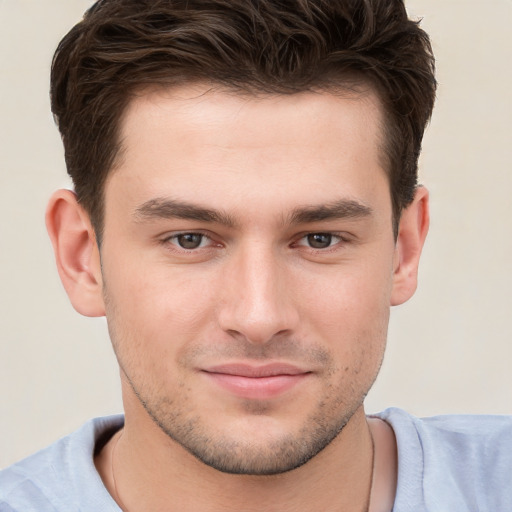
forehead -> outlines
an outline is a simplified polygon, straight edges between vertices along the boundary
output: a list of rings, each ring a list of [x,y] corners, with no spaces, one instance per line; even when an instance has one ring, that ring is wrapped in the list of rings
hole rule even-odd
[[[254,138],[258,134],[256,142],[267,143],[262,132],[257,133],[260,125],[265,124],[283,128],[291,136],[296,131],[308,126],[312,135],[320,128],[332,128],[341,115],[349,123],[355,124],[355,117],[365,122],[379,141],[382,137],[380,132],[383,127],[383,110],[380,99],[370,86],[362,84],[346,89],[308,91],[291,94],[275,94],[253,93],[191,83],[184,86],[166,88],[162,87],[142,89],[132,97],[121,119],[120,125],[122,140],[126,142],[136,131],[136,137],[140,136],[141,131],[150,132],[158,122],[165,122],[171,119],[180,124],[175,126],[177,135],[180,130],[184,138],[193,131],[197,134],[206,129],[221,125],[225,128],[243,126],[244,130],[235,132],[238,137]]]
[[[108,204],[108,189],[113,186],[125,189],[123,193],[135,194],[139,201],[170,195],[188,198],[192,190],[196,201],[213,203],[217,192],[218,200],[230,190],[242,197],[270,198],[271,194],[283,194],[292,201],[305,193],[320,198],[333,193],[333,187],[342,187],[335,193],[347,196],[354,195],[364,181],[370,188],[378,185],[388,191],[388,184],[382,161],[381,139],[382,115],[380,101],[370,90],[363,93],[345,92],[309,92],[286,95],[255,95],[234,93],[196,85],[165,90],[146,91],[133,98],[123,117],[121,127],[122,155],[120,163],[107,182],[106,199]]]

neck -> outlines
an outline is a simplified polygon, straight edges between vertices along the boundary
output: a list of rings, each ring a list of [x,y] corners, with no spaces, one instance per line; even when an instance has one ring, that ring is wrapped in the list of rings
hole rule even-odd
[[[108,490],[124,511],[149,510],[171,512],[185,510],[199,510],[203,512],[232,511],[262,511],[275,512],[320,510],[325,511],[367,512],[373,471],[373,446],[371,433],[362,407],[358,410],[335,440],[314,458],[299,468],[282,474],[271,476],[251,476],[226,474],[206,466],[165,435],[147,415],[132,414],[128,406],[124,431],[115,435],[97,457],[96,465]]]

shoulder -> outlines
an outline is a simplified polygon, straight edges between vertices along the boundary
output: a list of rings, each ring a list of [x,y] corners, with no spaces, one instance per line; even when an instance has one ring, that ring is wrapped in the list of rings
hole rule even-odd
[[[470,443],[474,446],[480,447],[487,446],[493,446],[493,442],[512,442],[512,416],[506,415],[444,415],[421,418],[416,417],[400,409],[390,408],[376,415],[390,424],[398,436],[408,436],[414,433],[422,439],[427,441],[431,439],[437,442],[460,443]]]
[[[399,475],[397,498],[418,499],[426,505],[425,510],[439,510],[449,506],[451,510],[508,510],[512,508],[512,416],[460,415],[446,415],[427,418],[417,418],[399,409],[389,409],[378,415],[392,426],[396,436],[399,462]]]
[[[512,416],[484,415],[445,415],[426,418],[417,418],[399,409],[389,409],[378,415],[392,426],[398,442],[406,445],[417,442],[425,456],[435,453],[437,461],[441,456],[452,462],[456,453],[458,462],[466,457],[470,460],[477,461],[480,466],[491,465],[498,468],[512,464],[512,451],[504,448],[512,448]]]
[[[69,511],[83,509],[80,497],[86,489],[96,488],[100,495],[107,493],[94,466],[94,452],[97,441],[108,432],[113,432],[122,426],[123,416],[111,416],[90,420],[75,432],[63,438],[46,448],[0,472],[0,512],[26,512]]]

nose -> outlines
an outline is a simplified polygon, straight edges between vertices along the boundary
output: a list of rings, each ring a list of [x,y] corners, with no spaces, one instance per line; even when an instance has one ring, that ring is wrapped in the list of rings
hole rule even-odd
[[[279,335],[290,334],[295,331],[299,318],[290,284],[290,272],[285,263],[269,248],[259,246],[255,244],[239,251],[234,255],[225,271],[220,300],[219,322],[222,329],[234,337],[243,337],[248,342],[254,344],[265,344]]]

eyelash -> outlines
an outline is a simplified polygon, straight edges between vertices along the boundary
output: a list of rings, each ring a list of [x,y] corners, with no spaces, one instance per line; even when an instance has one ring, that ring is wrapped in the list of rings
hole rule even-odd
[[[291,245],[291,247],[303,247],[319,253],[326,253],[335,250],[340,244],[344,245],[352,242],[346,233],[316,231],[302,234]],[[172,245],[174,250],[190,253],[194,252],[200,249],[211,249],[212,247],[211,243],[215,244],[213,239],[208,233],[193,231],[186,231],[184,232],[175,233],[163,239],[161,244],[168,245]],[[314,236],[325,236],[330,237],[329,246],[321,248],[301,243],[300,242]],[[199,246],[190,248],[183,247],[179,244],[178,239],[187,235],[194,236],[200,236],[201,238]],[[203,243],[209,240],[210,244],[206,246],[202,246]],[[337,241],[332,245],[333,239],[337,239]],[[217,242],[216,246],[221,246],[221,244]]]
[[[201,247],[201,244],[206,240],[210,240],[210,242],[214,242],[213,241],[212,237],[207,234],[203,232],[191,231],[187,231],[183,232],[175,233],[169,236],[162,240],[162,243],[166,245],[169,244],[177,248],[175,250],[183,251],[189,253],[195,251],[199,249],[207,249],[212,247]],[[178,242],[179,237],[183,237],[188,235],[195,236],[202,236],[201,241],[199,246],[194,248],[189,248],[181,247]]]
[[[294,245],[306,247],[317,252],[321,252],[325,253],[334,250],[341,244],[345,244],[350,242],[350,241],[345,234],[334,232],[312,232],[302,235],[294,244]],[[316,237],[326,236],[329,237],[329,245],[326,247],[315,247],[311,246],[311,240],[307,239],[310,237]],[[309,245],[303,244],[305,245],[300,244],[302,240],[308,240]],[[334,243],[333,239],[337,239],[338,240]]]

